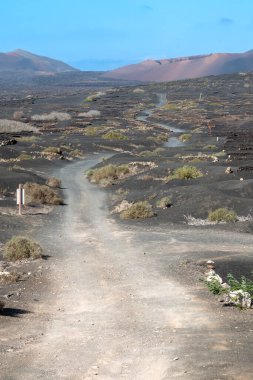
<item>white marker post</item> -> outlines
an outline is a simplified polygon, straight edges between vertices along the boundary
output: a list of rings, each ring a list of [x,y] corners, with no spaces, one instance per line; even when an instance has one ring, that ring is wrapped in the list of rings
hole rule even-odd
[[[19,184],[19,188],[17,190],[17,204],[19,207],[19,215],[22,215],[22,205],[26,204],[25,203],[25,190],[23,189],[21,184]]]

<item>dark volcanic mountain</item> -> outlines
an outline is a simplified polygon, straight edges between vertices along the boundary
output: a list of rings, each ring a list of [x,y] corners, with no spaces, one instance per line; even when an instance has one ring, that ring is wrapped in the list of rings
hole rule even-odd
[[[59,73],[64,72],[75,71],[78,70],[61,61],[42,56],[36,55],[26,51],[19,49],[12,52],[6,53],[0,53],[0,72],[9,71],[19,72],[50,73]]]
[[[226,74],[243,71],[253,71],[253,50],[243,53],[220,53],[187,57],[158,60],[148,60],[135,64],[122,67],[115,70],[109,71],[103,75],[104,77],[114,79],[134,80],[145,81],[155,81],[160,82],[194,78],[215,75]]]

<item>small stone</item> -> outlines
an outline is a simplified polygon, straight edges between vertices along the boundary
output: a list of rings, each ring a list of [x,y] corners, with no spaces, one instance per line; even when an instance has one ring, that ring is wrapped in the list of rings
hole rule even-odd
[[[173,357],[173,361],[175,361],[179,360],[179,357],[175,357],[174,359]]]
[[[234,172],[233,171],[231,167],[227,167],[225,171],[226,174],[230,174]]]

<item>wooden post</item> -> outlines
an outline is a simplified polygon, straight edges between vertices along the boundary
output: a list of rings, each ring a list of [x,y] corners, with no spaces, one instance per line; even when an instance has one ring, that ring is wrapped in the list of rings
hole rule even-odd
[[[19,184],[19,215],[22,215],[22,186],[23,185]]]

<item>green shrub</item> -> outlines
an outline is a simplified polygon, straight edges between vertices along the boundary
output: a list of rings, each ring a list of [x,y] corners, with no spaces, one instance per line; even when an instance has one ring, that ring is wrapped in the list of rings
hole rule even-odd
[[[247,292],[251,295],[251,298],[253,298],[253,281],[248,279],[244,276],[241,276],[241,278],[239,282],[230,272],[227,276],[227,282],[231,289],[231,291],[242,290],[242,291]]]
[[[53,189],[45,185],[40,185],[36,183],[31,183],[27,182],[24,186],[24,187],[26,194],[27,203],[49,204],[50,205],[62,205],[64,204],[63,200],[59,195],[56,190]]]
[[[156,202],[156,206],[160,208],[167,208],[171,206],[172,204],[172,198],[170,196],[166,196],[160,199]]]
[[[211,292],[216,295],[221,294],[225,292],[225,290],[221,285],[221,284],[218,280],[214,278],[214,279],[211,280],[213,281],[205,281],[206,284],[210,292]]]
[[[6,243],[4,253],[4,257],[9,260],[11,261],[15,261],[23,259],[36,259],[40,258],[42,253],[42,249],[40,245],[36,242],[25,237],[21,236],[14,236],[11,240]]]
[[[237,219],[237,214],[232,210],[230,210],[226,208],[219,208],[217,209],[209,212],[208,216],[208,220],[214,222],[235,222]]]
[[[99,168],[90,170],[88,173],[88,178],[93,182],[99,183],[104,180],[116,180],[130,172],[128,166],[124,165],[117,166],[112,164],[110,164]]]
[[[120,213],[120,217],[123,219],[141,219],[153,217],[155,215],[152,209],[152,206],[146,201],[141,201],[135,203],[127,209],[123,211]]]
[[[127,136],[126,136],[119,131],[110,131],[102,135],[102,138],[108,140],[126,140],[128,139]]]
[[[185,166],[177,168],[171,177],[171,179],[195,179],[203,176],[203,173],[194,166],[185,165]]]
[[[183,142],[185,142],[189,140],[192,136],[192,134],[189,134],[185,133],[187,134],[183,134],[179,137],[179,141],[180,140]]]

